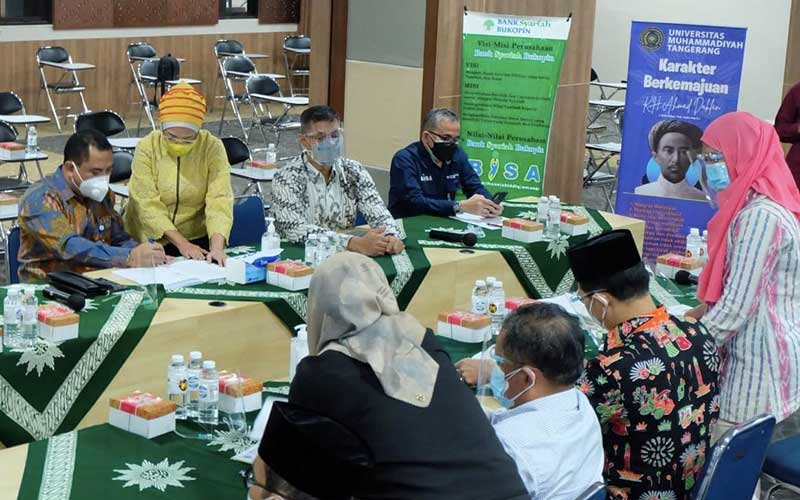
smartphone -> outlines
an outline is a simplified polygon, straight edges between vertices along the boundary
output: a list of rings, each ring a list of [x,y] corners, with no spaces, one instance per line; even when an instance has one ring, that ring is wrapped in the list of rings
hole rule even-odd
[[[492,197],[492,201],[496,204],[501,204],[506,198],[508,194],[507,192],[498,192]]]

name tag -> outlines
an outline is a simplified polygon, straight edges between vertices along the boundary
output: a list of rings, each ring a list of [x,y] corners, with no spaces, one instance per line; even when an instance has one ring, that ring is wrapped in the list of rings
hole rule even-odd
[[[433,177],[430,175],[423,175],[420,177],[420,181],[423,182],[431,182],[433,181]]]

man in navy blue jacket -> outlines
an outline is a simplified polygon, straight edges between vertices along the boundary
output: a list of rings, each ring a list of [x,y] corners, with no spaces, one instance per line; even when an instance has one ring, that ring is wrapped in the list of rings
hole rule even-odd
[[[397,152],[392,159],[390,174],[391,178],[388,208],[395,219],[425,214],[439,216],[451,216],[462,212],[482,216],[496,216],[502,212],[502,207],[491,200],[492,196],[483,186],[478,176],[470,165],[466,154],[458,145],[460,126],[458,116],[448,109],[436,108],[426,114],[420,140]],[[456,202],[456,194],[460,188],[467,199]]]

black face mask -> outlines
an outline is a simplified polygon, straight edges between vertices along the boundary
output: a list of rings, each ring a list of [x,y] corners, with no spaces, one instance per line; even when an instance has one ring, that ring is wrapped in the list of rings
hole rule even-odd
[[[450,162],[453,158],[456,151],[458,147],[458,144],[454,142],[434,142],[431,150],[433,155],[440,161],[444,163]]]

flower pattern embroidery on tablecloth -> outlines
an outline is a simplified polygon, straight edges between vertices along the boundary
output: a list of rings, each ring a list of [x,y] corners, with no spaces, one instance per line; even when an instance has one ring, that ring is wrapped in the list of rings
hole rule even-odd
[[[64,354],[58,346],[53,343],[40,339],[36,339],[34,345],[30,348],[23,351],[21,356],[17,363],[17,366],[27,364],[26,369],[26,376],[35,369],[37,373],[40,377],[45,367],[54,370],[56,358],[63,358]]]
[[[180,461],[170,464],[168,459],[164,458],[161,462],[157,463],[150,462],[149,460],[144,460],[141,465],[126,463],[127,469],[117,469],[113,470],[121,475],[113,478],[116,481],[126,481],[122,488],[134,486],[138,486],[140,492],[146,489],[153,488],[163,492],[170,486],[183,488],[182,482],[196,480],[186,474],[195,469],[191,467],[183,467],[185,461]]]

